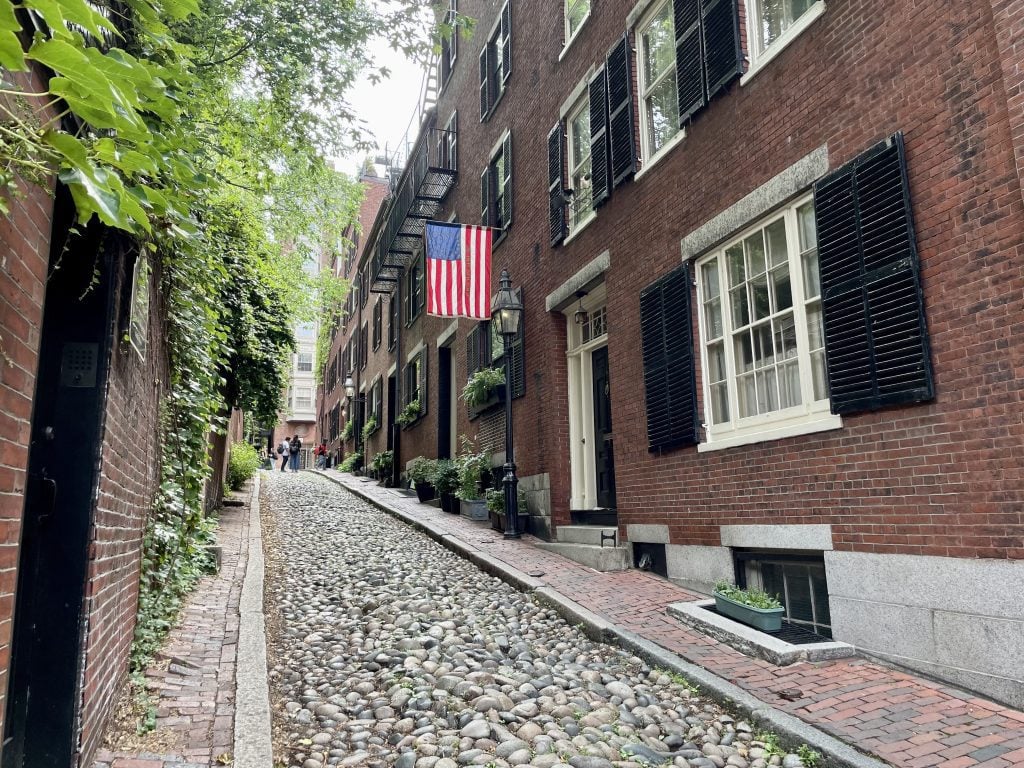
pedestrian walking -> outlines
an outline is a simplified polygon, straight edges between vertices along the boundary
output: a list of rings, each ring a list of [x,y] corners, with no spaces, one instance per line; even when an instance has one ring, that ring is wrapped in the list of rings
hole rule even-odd
[[[317,446],[315,453],[316,457],[316,464],[317,468],[322,470],[327,468],[327,451],[326,442],[321,442],[321,444]]]
[[[289,465],[293,472],[299,472],[299,456],[302,446],[302,442],[297,434],[292,437],[289,446]]]
[[[281,462],[280,471],[285,472],[290,456],[290,442],[286,436],[277,447],[277,452],[281,458]]]

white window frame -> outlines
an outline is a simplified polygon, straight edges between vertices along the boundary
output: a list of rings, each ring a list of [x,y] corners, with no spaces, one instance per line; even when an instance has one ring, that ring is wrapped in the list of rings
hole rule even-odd
[[[746,0],[747,45],[750,67],[741,79],[741,86],[745,84],[806,30],[815,21],[826,12],[825,0],[817,0],[776,39],[762,48],[760,44],[761,36],[761,11],[763,0]]]
[[[589,90],[584,88],[583,92],[569,111],[565,119],[566,150],[570,187],[574,192],[572,203],[568,206],[567,229],[567,241],[577,234],[597,216],[592,204],[592,153],[588,154],[577,162],[573,152],[575,132],[573,128],[573,120],[583,113],[587,118],[587,131],[590,132],[589,114],[590,110]],[[579,186],[575,180],[576,174],[587,165],[586,176],[591,179],[590,193],[581,197]],[[581,214],[577,213],[576,205],[583,202],[587,207]]]
[[[806,310],[809,301],[805,295],[797,213],[798,209],[813,199],[809,194],[758,220],[711,252],[696,261],[699,326],[698,330],[701,361],[705,441],[697,446],[700,452],[840,428],[842,424],[841,417],[831,413],[829,399],[814,401],[813,396],[813,379]],[[729,285],[724,253],[752,234],[765,228],[781,218],[785,220],[793,314],[797,344],[797,355],[801,388],[801,404],[787,408],[743,418],[739,417],[739,404],[731,311],[728,302]],[[706,331],[704,265],[718,261],[719,294],[722,300],[722,341],[725,352],[725,365],[730,421],[719,424],[713,424]]]
[[[559,57],[560,60],[574,41],[591,16],[592,6],[592,0],[564,0],[563,5],[564,31],[564,43],[562,52]],[[571,29],[570,24],[570,9],[583,3],[588,7],[586,13],[580,20],[575,30]]]
[[[303,372],[308,373],[313,371],[313,353],[309,351],[299,351],[296,355],[296,370],[299,372]],[[304,367],[304,362],[303,360],[304,356],[308,358],[308,363],[305,364],[309,367]]]
[[[313,396],[311,387],[295,387],[294,392],[293,411],[310,411],[313,407]],[[300,404],[300,400],[307,400],[309,403],[304,405]],[[303,392],[307,393],[305,397],[299,395]]]
[[[667,5],[672,16],[671,0],[664,0],[649,7],[634,27],[634,36],[636,48],[636,64],[639,116],[640,120],[640,143],[643,166],[637,177],[668,153],[685,135],[685,131],[680,126],[676,131],[662,146],[655,151],[649,146],[649,138],[646,99],[653,88],[661,83],[668,74],[677,72],[672,64],[652,83],[645,83],[643,60],[644,56],[642,31]]]

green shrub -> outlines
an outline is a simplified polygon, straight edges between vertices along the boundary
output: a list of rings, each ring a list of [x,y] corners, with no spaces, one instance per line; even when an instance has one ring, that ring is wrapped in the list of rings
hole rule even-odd
[[[416,399],[407,404],[402,410],[396,418],[396,423],[403,427],[409,426],[416,422],[421,417],[421,407],[419,399]]]
[[[373,459],[371,465],[374,470],[384,474],[390,474],[393,466],[393,451],[389,450],[385,450],[376,454]]]
[[[458,486],[459,480],[459,468],[456,462],[449,459],[444,459],[435,461],[435,467],[430,479],[431,483],[439,494],[451,494],[455,492]]]
[[[782,604],[776,597],[758,589],[751,589],[747,590],[741,589],[724,581],[716,583],[715,592],[736,602],[751,607],[761,609],[772,609],[781,608]]]
[[[362,432],[362,436],[364,441],[368,439],[378,427],[378,422],[375,416],[371,416],[364,425]]]
[[[504,488],[498,489],[488,489],[486,493],[487,507],[489,512],[501,513],[505,512]],[[517,487],[518,510],[520,514],[525,514],[527,509],[527,501],[525,489]]]
[[[338,468],[341,472],[352,472],[360,467],[362,462],[362,454],[359,452],[355,452],[348,455],[341,463]]]
[[[462,454],[458,460],[458,487],[456,494],[461,500],[478,500],[483,497],[480,486],[483,479],[490,474],[490,454],[483,452]]]
[[[432,483],[436,472],[437,460],[429,459],[422,456],[418,456],[412,460],[408,469],[408,477],[415,483]]]
[[[348,441],[354,437],[355,423],[353,419],[348,419],[341,433],[341,441]]]
[[[260,459],[258,453],[254,447],[248,443],[241,442],[231,444],[227,475],[227,484],[231,490],[239,490],[246,481],[253,476],[260,465]]]

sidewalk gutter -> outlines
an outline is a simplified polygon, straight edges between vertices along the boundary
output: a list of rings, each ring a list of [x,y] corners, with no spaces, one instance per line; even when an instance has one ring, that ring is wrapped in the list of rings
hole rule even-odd
[[[590,638],[618,646],[638,656],[654,667],[679,673],[709,697],[749,717],[755,726],[776,733],[785,744],[795,746],[805,744],[822,754],[828,768],[891,768],[890,764],[862,753],[850,745],[797,717],[772,707],[728,680],[688,661],[657,644],[606,620],[540,580],[532,578],[514,567],[480,552],[470,544],[398,509],[384,503],[328,474],[317,472],[322,476],[390,515],[423,532],[446,547],[476,564],[489,573],[509,583],[521,591],[534,593],[537,599],[552,607],[570,623],[578,626]]]
[[[258,472],[254,478],[250,509],[249,532],[246,570],[239,605],[240,616],[236,680],[234,747],[234,768],[266,768],[273,765],[265,625],[263,606],[264,578],[264,561],[259,498],[260,476]]]

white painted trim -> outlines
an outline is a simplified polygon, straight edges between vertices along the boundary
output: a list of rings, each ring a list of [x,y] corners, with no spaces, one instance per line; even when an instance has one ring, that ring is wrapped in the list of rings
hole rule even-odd
[[[783,549],[825,551],[833,550],[832,526],[828,524],[787,525],[783,524],[767,524],[763,525],[720,525],[720,536],[722,545],[726,547],[738,547],[758,549]]]
[[[436,340],[436,346],[440,348],[447,345],[448,341],[455,335],[458,329],[458,319],[452,321],[446,329],[439,334]]]
[[[812,24],[826,12],[825,0],[820,0],[812,6],[782,35],[768,46],[764,52],[752,59],[751,68],[740,78],[740,85],[744,86],[748,83]],[[748,41],[755,41],[750,26],[753,22],[753,14],[748,14],[747,18],[748,30]]]
[[[650,158],[644,160],[642,168],[634,175],[634,180],[638,181],[644,177],[651,169],[674,149],[679,144],[686,138],[686,132],[685,128],[681,128],[657,153]]]
[[[657,0],[639,0],[633,8],[627,15],[626,20],[626,27],[631,29],[637,26],[639,20],[645,15],[648,10]]]
[[[567,245],[571,242],[591,223],[597,218],[597,213],[592,209],[588,216],[582,221],[573,227],[563,242],[563,246]]]
[[[420,352],[424,350],[425,346],[424,342],[420,341],[407,355],[407,364],[411,362]]]
[[[585,17],[580,21],[579,25],[569,38],[564,43],[563,47],[558,56],[558,61],[561,62],[566,55],[573,42],[579,37],[581,31],[584,27],[591,16],[592,12],[592,3]],[[563,27],[567,28],[567,20],[565,16],[567,9],[563,0]]]
[[[510,129],[506,128],[496,143],[491,147],[488,157],[488,164],[494,160],[496,156],[503,148],[504,141],[510,134]]]
[[[588,88],[589,82],[595,71],[595,66],[592,64],[583,77],[559,108],[559,118],[562,122],[566,119]]]
[[[600,279],[610,266],[610,251],[606,250],[582,268],[548,295],[545,300],[546,311],[554,311],[563,312],[570,304],[575,302],[575,292],[589,283]]]
[[[753,433],[747,433],[719,438],[712,442],[703,442],[698,444],[698,452],[703,453],[745,445],[834,430],[842,428],[842,421],[839,415],[828,414],[817,420],[797,423]]]
[[[397,363],[393,363],[389,369],[387,374],[389,377],[397,374]]]

